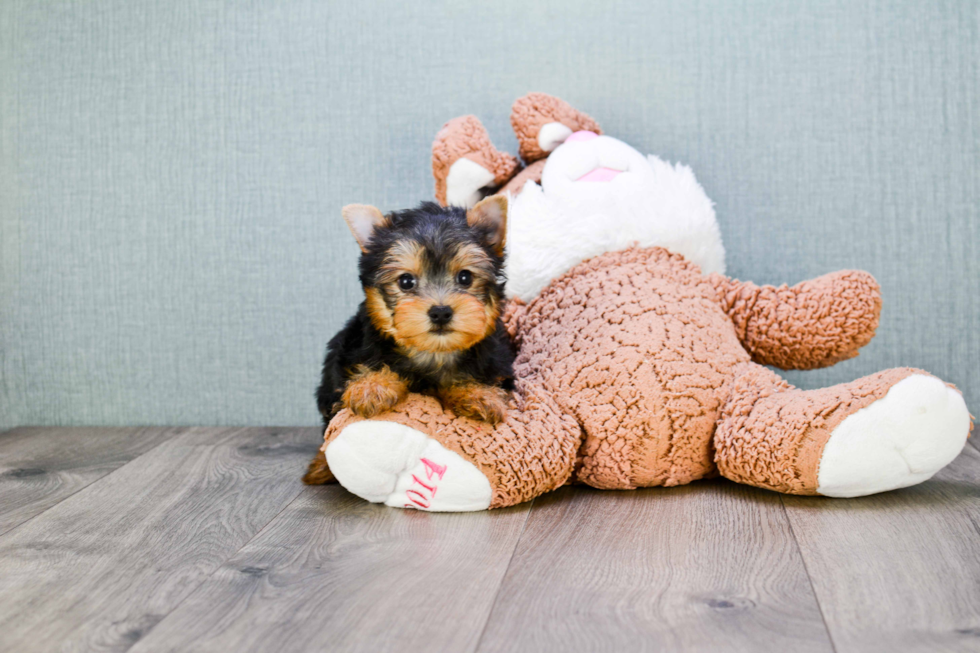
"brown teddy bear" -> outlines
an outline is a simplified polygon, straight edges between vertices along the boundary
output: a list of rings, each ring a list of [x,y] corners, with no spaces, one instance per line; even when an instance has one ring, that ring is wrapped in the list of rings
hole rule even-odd
[[[853,497],[912,485],[928,479],[960,453],[973,423],[959,391],[925,372],[908,368],[892,369],[829,388],[805,391],[793,388],[765,365],[786,369],[815,369],[850,358],[873,337],[880,313],[879,288],[871,275],[858,271],[835,272],[791,287],[761,286],[724,277],[724,251],[712,206],[689,168],[642,155],[617,139],[601,135],[592,120],[557,100],[536,94],[518,101],[515,122],[528,177],[517,184],[517,161],[494,150],[478,122],[469,117],[449,122],[436,139],[433,168],[441,201],[466,204],[496,186],[511,194],[507,237],[509,306],[504,319],[518,349],[515,389],[506,419],[495,427],[450,413],[431,397],[414,395],[390,412],[367,421],[342,410],[327,427],[323,449],[332,472],[347,489],[371,502],[434,511],[480,510],[517,504],[573,481],[610,489],[676,485],[719,474],[734,481],[785,493]]]

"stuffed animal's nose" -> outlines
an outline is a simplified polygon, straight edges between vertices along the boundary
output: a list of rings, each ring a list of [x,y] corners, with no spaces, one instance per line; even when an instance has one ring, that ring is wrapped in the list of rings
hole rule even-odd
[[[452,320],[453,314],[453,310],[451,307],[444,305],[438,305],[436,306],[432,306],[428,311],[428,316],[433,324],[439,326],[443,326],[447,324]]]
[[[581,130],[583,131],[574,132],[565,139],[565,143],[572,142],[582,142],[598,138],[598,134],[594,132]]]

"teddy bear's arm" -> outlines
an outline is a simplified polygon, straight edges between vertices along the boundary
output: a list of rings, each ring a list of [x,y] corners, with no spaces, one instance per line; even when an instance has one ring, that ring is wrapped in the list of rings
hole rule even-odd
[[[881,305],[879,286],[871,274],[861,271],[846,270],[832,273],[788,287],[760,286],[714,274],[711,279],[724,309],[732,320],[740,340],[755,362],[784,369],[813,369],[829,366],[857,355],[859,349],[871,341],[878,324]]]

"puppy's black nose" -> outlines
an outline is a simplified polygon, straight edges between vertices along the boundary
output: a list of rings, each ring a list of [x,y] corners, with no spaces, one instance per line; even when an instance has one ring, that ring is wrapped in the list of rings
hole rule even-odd
[[[443,326],[449,323],[452,319],[453,315],[453,311],[451,307],[444,305],[438,305],[436,306],[432,306],[428,311],[428,315],[432,323],[437,326]]]

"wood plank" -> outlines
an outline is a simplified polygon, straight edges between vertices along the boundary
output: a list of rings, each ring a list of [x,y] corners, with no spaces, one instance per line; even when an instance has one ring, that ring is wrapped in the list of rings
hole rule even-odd
[[[349,651],[473,651],[529,511],[527,505],[481,513],[434,514],[388,508],[364,502],[337,486],[310,488],[148,635],[132,651]]]
[[[569,487],[536,500],[478,649],[482,651],[629,651],[637,650],[702,651],[832,651],[831,645],[778,495],[724,481],[709,481],[681,487],[615,492]]]
[[[959,458],[930,481],[914,487],[859,499],[784,497],[784,502],[837,651],[980,651],[980,453],[967,446]]]
[[[0,538],[0,650],[31,651],[126,650],[173,609],[226,560],[235,553],[301,492],[300,474],[320,442],[320,429],[192,428],[153,449]]]
[[[34,428],[16,428],[0,434],[0,535],[47,509],[180,432],[180,429],[146,428]]]

